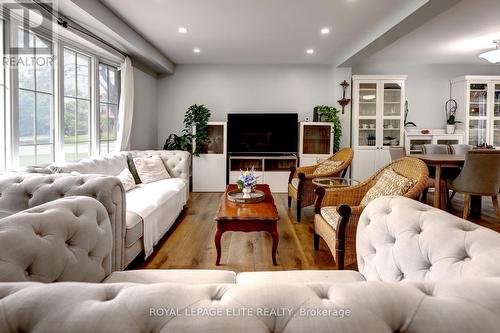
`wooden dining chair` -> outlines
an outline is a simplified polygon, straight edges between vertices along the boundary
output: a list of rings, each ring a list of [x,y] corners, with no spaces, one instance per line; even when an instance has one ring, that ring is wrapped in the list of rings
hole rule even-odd
[[[498,219],[500,220],[500,210],[498,201],[498,197],[500,189],[500,151],[492,150],[472,150],[467,153],[464,165],[458,177],[452,180],[447,180],[447,188],[453,191],[464,194],[464,205],[463,218],[467,219],[469,215],[470,209],[471,196],[490,196]]]

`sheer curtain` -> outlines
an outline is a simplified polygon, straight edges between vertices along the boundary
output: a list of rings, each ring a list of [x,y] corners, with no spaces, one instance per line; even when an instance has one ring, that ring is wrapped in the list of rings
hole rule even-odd
[[[117,151],[128,150],[129,148],[134,108],[134,84],[133,69],[131,61],[129,57],[126,57],[121,67],[121,92],[119,104],[119,119],[116,148]]]

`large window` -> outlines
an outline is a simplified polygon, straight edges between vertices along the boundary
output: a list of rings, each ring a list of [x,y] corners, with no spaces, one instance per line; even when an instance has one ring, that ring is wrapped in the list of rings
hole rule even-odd
[[[23,29],[18,29],[18,46],[23,49],[23,54],[18,54],[17,77],[17,103],[18,109],[17,118],[18,124],[17,147],[18,164],[21,166],[48,163],[54,160],[54,122],[53,101],[54,97],[52,43]]]
[[[115,67],[101,63],[99,66],[99,98],[100,102],[99,109],[99,131],[100,153],[107,153],[113,151],[115,147],[118,128],[118,117],[119,91],[120,87],[119,82],[119,73]]]
[[[0,170],[49,163],[62,160],[71,161],[109,152],[114,150],[117,135],[120,86],[120,77],[117,63],[122,60],[101,49],[92,50],[71,41],[54,39],[45,29],[29,28],[14,19],[0,22],[0,47],[5,59],[0,65],[0,166]]]
[[[91,153],[91,71],[91,57],[72,50],[64,48],[64,104],[63,119],[64,141],[64,158],[68,161],[89,157]]]

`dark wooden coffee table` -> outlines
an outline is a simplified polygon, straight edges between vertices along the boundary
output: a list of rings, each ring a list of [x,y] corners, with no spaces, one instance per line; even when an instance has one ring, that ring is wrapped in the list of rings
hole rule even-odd
[[[260,184],[255,188],[265,193],[265,199],[258,203],[241,204],[232,202],[227,199],[227,192],[233,190],[237,189],[237,185],[228,185],[219,205],[215,218],[217,225],[215,236],[215,242],[217,253],[216,265],[220,265],[221,251],[221,238],[223,233],[227,231],[253,232],[258,231],[266,231],[270,233],[273,239],[272,250],[272,256],[273,264],[277,266],[276,257],[276,253],[279,240],[279,235],[277,225],[279,218],[278,212],[274,202],[269,186],[264,184]]]

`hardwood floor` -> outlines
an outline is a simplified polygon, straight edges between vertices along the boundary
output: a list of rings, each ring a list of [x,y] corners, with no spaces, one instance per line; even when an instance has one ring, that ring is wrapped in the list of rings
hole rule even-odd
[[[335,269],[335,264],[332,256],[325,243],[321,242],[319,251],[314,251],[312,238],[314,213],[312,207],[303,209],[303,217],[300,223],[296,222],[294,207],[287,209],[287,194],[273,194],[281,220],[278,222],[280,238],[277,255],[278,266],[273,266],[271,256],[272,237],[266,232],[252,233],[230,232],[225,233],[222,238],[222,254],[220,267],[215,265],[216,255],[214,240],[215,228],[214,215],[222,193],[192,193],[187,208],[169,232],[155,248],[155,251],[145,263],[140,255],[129,267],[130,269],[143,268],[185,268],[222,269],[240,272],[247,271],[321,269]],[[490,198],[484,198],[481,217],[472,221],[500,232],[500,223],[496,219],[492,203]],[[452,213],[460,217],[463,209],[463,198],[458,194],[454,199]],[[430,192],[427,200],[430,204],[434,201]]]

